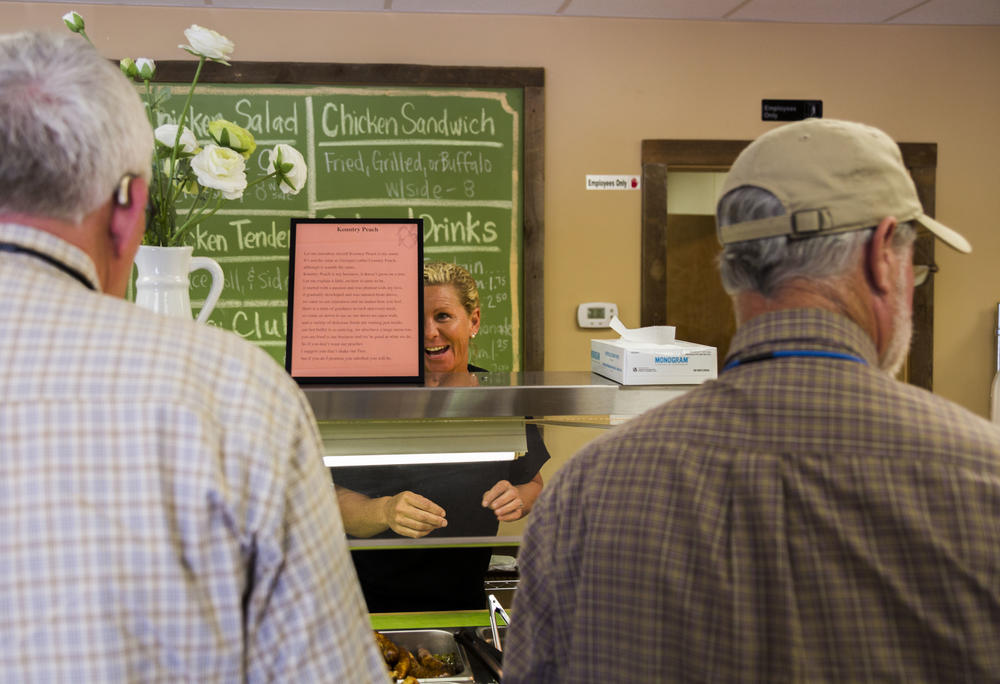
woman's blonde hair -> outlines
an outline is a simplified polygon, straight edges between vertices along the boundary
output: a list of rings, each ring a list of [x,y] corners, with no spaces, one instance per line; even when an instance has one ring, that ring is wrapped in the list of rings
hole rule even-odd
[[[480,305],[479,293],[474,279],[466,269],[454,263],[440,262],[429,262],[423,266],[423,279],[424,285],[450,285],[454,287],[459,295],[459,299],[463,307],[470,316]]]

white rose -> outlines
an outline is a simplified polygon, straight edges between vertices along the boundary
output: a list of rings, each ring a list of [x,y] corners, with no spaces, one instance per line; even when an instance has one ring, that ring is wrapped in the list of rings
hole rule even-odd
[[[247,186],[247,180],[245,170],[245,161],[241,154],[231,149],[209,144],[204,147],[191,161],[191,166],[200,185],[221,191],[224,198],[232,200],[241,198]]]
[[[227,38],[212,30],[193,24],[183,32],[190,44],[178,46],[196,55],[223,62],[230,56],[234,49],[234,44]]]
[[[302,154],[292,146],[283,143],[275,146],[269,153],[269,163],[267,169],[268,174],[274,173],[279,162],[282,168],[277,177],[279,181],[279,187],[285,194],[299,194],[307,179],[308,169]]]
[[[178,126],[175,124],[163,124],[154,131],[154,136],[157,142],[169,148],[173,148],[177,138]],[[179,150],[184,153],[193,154],[197,149],[198,145],[197,140],[194,134],[189,128],[185,127],[182,132],[179,143]]]

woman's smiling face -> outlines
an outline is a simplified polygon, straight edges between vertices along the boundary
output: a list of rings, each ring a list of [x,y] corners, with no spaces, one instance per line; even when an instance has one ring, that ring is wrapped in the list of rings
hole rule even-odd
[[[456,287],[449,285],[425,285],[424,290],[424,357],[426,370],[433,372],[447,372],[466,371],[469,360],[469,344],[471,337],[479,330],[480,312],[478,308],[474,309],[471,315],[462,307]]]

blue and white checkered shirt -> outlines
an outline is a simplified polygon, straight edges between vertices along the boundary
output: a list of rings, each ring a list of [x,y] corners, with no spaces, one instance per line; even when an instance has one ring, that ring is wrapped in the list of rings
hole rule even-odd
[[[191,322],[154,315],[120,299],[89,290],[71,276],[32,254],[2,253],[0,261],[0,681],[387,682],[387,671],[374,642],[327,472],[323,469],[315,420],[301,392],[273,359],[233,334]],[[98,287],[96,267],[82,251],[50,235],[21,226],[0,224],[0,240],[41,251],[76,270]]]

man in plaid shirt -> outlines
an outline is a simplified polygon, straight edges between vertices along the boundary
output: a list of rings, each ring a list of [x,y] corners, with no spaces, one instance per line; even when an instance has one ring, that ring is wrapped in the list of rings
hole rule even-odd
[[[739,327],[719,378],[645,414],[588,445],[559,471],[536,504],[519,556],[521,576],[504,657],[505,683],[629,681],[755,682],[1000,681],[1000,429],[950,402],[893,378],[908,352],[915,271],[912,261],[914,232],[920,225],[960,252],[972,250],[965,238],[924,214],[897,146],[882,130],[835,120],[806,120],[771,130],[742,152],[727,177],[717,211],[722,282],[733,299]]]
[[[24,33],[0,37],[0,638],[0,682],[388,682],[388,674],[374,640],[329,479],[321,461],[319,432],[303,393],[266,353],[229,332],[145,311],[122,299],[143,231],[153,136],[138,94],[117,68],[78,36]]]

